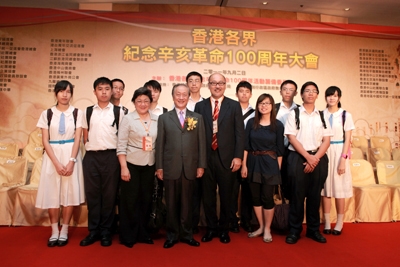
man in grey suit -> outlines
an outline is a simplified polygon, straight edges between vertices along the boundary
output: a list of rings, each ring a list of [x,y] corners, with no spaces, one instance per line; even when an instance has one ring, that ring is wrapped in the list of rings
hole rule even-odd
[[[165,197],[167,208],[167,220],[166,224],[167,238],[163,248],[172,248],[179,240],[192,246],[198,246],[201,244],[193,238],[192,227],[192,212],[193,192],[195,179],[201,178],[207,165],[206,160],[206,144],[204,123],[201,115],[191,111],[186,108],[189,99],[190,91],[186,84],[177,84],[172,88],[172,93],[175,109],[161,115],[158,120],[158,131],[156,145],[156,163],[157,177],[164,181],[165,191]]]

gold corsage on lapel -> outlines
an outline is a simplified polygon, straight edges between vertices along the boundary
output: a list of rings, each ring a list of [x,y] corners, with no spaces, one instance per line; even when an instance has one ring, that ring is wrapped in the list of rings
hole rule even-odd
[[[190,131],[196,128],[196,124],[198,123],[198,118],[194,117],[186,117],[185,120],[185,122],[187,126],[187,131]]]

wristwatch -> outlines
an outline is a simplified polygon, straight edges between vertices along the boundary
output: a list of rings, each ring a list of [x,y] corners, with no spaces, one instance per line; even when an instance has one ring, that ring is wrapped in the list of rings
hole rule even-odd
[[[77,162],[77,159],[75,158],[70,158],[69,161],[71,161],[75,163]]]

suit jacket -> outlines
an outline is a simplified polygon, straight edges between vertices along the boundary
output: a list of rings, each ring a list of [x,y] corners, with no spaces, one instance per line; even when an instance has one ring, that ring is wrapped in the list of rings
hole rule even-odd
[[[220,158],[224,168],[229,169],[233,158],[243,158],[245,140],[243,118],[242,111],[239,102],[233,100],[227,97],[224,97],[221,106],[218,118],[218,125],[217,140]],[[197,103],[195,107],[195,112],[203,115],[206,132],[206,138],[207,158],[210,158],[213,130],[212,108],[210,98],[204,100]]]
[[[186,178],[192,180],[196,179],[197,168],[205,168],[207,167],[205,132],[204,123],[202,115],[186,109],[186,118],[190,117],[197,118],[196,128],[192,130],[188,131],[186,121],[183,129],[181,125],[175,109],[163,114],[158,119],[158,131],[156,145],[156,169],[163,169],[163,173],[164,179],[169,179],[174,180],[180,178],[183,170]]]

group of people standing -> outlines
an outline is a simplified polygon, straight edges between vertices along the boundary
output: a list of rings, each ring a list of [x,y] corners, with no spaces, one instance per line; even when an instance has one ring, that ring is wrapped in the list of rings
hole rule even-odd
[[[307,237],[322,243],[327,242],[319,230],[320,221],[319,208],[322,194],[325,220],[324,234],[340,235],[343,227],[344,199],[351,196],[352,191],[348,160],[351,132],[354,126],[350,113],[340,108],[341,89],[330,86],[325,93],[327,108],[321,113],[314,105],[320,90],[314,82],[306,82],[301,89],[302,106],[296,105],[293,100],[297,93],[297,84],[292,80],[283,81],[280,90],[282,102],[276,104],[272,95],[264,93],[257,98],[255,110],[249,103],[252,93],[252,85],[246,81],[240,82],[235,89],[238,102],[225,96],[226,79],[221,73],[213,73],[208,78],[209,98],[203,99],[200,94],[204,78],[197,72],[190,72],[186,78],[186,84],[175,84],[172,89],[173,109],[169,111],[158,104],[162,86],[157,81],[151,80],[135,91],[132,98],[135,110],[130,112],[119,103],[125,88],[124,82],[119,79],[97,78],[93,85],[97,103],[83,112],[70,105],[74,87],[67,81],[59,81],[55,87],[56,105],[42,113],[37,126],[42,129],[45,150],[36,207],[49,210],[52,232],[47,246],[65,246],[68,242],[68,229],[73,207],[86,201],[88,209],[88,225],[89,235],[80,242],[80,246],[87,246],[99,241],[104,246],[111,246],[115,209],[118,201],[120,243],[130,248],[137,243],[154,244],[147,227],[154,185],[154,177],[158,177],[158,186],[165,188],[166,218],[166,240],[163,248],[170,248],[180,241],[196,248],[200,243],[192,237],[198,230],[202,202],[208,229],[200,241],[209,242],[218,237],[221,243],[230,243],[229,232],[239,232],[239,222],[250,238],[261,236],[266,243],[272,242],[271,225],[274,213],[274,193],[277,185],[281,185],[286,197],[290,199],[289,228],[285,243],[294,244],[300,239],[306,199]],[[337,222],[333,231],[330,225],[330,197],[336,198]],[[260,227],[254,231],[251,223],[253,210]],[[86,152],[82,161],[79,149],[82,138]],[[63,206],[61,231],[58,226],[60,207]],[[219,194],[220,209],[217,214],[217,194]],[[237,199],[241,190],[241,203]]]

